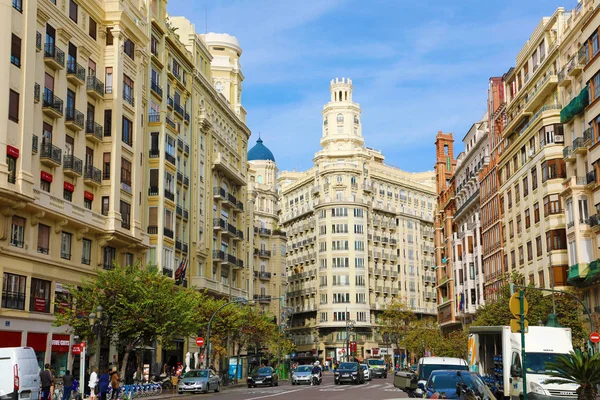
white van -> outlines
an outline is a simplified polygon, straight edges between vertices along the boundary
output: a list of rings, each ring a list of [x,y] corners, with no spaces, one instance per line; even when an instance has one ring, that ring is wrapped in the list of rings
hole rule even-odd
[[[36,400],[40,398],[40,371],[35,353],[33,349],[29,347],[15,347],[11,348],[0,348],[0,399],[15,400]]]

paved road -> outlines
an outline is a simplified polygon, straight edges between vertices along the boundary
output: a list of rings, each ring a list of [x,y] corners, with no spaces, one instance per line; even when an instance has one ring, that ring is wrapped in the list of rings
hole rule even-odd
[[[393,387],[393,378],[390,374],[387,379],[375,379],[362,385],[334,385],[333,375],[329,373],[324,376],[324,382],[318,386],[293,386],[287,381],[282,381],[278,387],[260,387],[256,388],[238,387],[225,389],[218,393],[178,396],[183,400],[187,397],[193,396],[195,400],[203,398],[211,398],[215,400],[309,400],[317,399],[336,400],[359,400],[363,399],[382,400],[392,400],[409,398],[405,393]]]

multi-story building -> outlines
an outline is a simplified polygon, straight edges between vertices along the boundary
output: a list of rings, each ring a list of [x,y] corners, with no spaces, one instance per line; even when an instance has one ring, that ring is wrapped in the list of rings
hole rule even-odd
[[[455,197],[456,210],[453,216],[453,222],[455,229],[452,235],[452,247],[454,283],[456,297],[455,310],[464,325],[470,323],[478,307],[484,304],[483,288],[484,278],[482,260],[483,251],[481,241],[480,196],[479,174],[482,169],[489,164],[488,117],[487,113],[481,120],[473,124],[463,139],[465,149],[457,158],[457,165],[453,175],[456,182]]]
[[[247,298],[253,281],[252,272],[247,269],[253,248],[247,245],[252,236],[250,232],[252,216],[245,211],[253,208],[253,202],[247,195],[247,151],[250,132],[245,123],[245,111],[240,103],[243,77],[239,60],[242,50],[236,38],[226,34],[198,34],[190,21],[183,17],[171,17],[165,22],[168,33],[160,40],[158,28],[153,34],[159,44],[167,40],[166,53],[152,56],[154,68],[164,67],[168,79],[160,113],[171,119],[173,127],[167,120],[164,133],[172,139],[177,139],[176,167],[184,176],[175,184],[179,191],[176,195],[176,230],[184,242],[189,238],[188,285],[222,298]],[[190,338],[186,343],[187,351],[193,353],[199,350],[194,339]],[[189,63],[190,75],[184,83],[184,64]],[[173,37],[183,42],[186,49],[180,47]],[[178,95],[188,100],[176,102]],[[175,256],[179,257],[176,241]],[[235,91],[225,89],[235,87]],[[180,257],[185,258],[183,250]]]
[[[484,278],[484,301],[493,301],[498,297],[499,290],[503,283],[503,277],[506,271],[503,254],[502,219],[502,211],[500,207],[500,197],[498,193],[499,183],[497,165],[499,157],[503,150],[504,142],[502,135],[505,117],[504,82],[502,77],[494,77],[489,80],[487,105],[489,120],[488,147],[490,151],[490,160],[479,173],[479,190],[480,214],[482,238],[482,262]]]
[[[142,26],[146,17],[142,6],[129,0],[113,3],[79,2],[71,1],[15,1],[2,14],[6,49],[11,48],[11,58],[0,64],[6,81],[7,98],[2,96],[2,150],[7,152],[6,161],[1,167],[0,198],[4,216],[0,249],[0,270],[3,280],[0,340],[1,346],[30,346],[35,350],[40,366],[48,362],[60,375],[69,367],[78,371],[78,357],[73,361],[69,351],[72,337],[65,328],[52,326],[54,305],[69,302],[69,294],[63,284],[77,284],[100,268],[112,268],[114,264],[129,265],[146,262],[145,255],[149,243],[144,224],[145,215],[141,200],[145,195],[143,147],[145,131],[139,123],[144,116],[145,80],[148,57],[145,53],[148,37]],[[100,359],[111,360],[114,352],[105,340],[100,350]]]
[[[453,234],[455,230],[453,216],[456,211],[455,190],[456,186],[454,175],[457,164],[454,154],[454,141],[452,133],[444,134],[440,130],[436,136],[436,159],[435,170],[437,198],[435,216],[435,259],[436,287],[438,323],[442,331],[449,331],[457,328],[460,321],[457,317],[457,299],[455,295],[455,286]]]
[[[280,195],[280,221],[287,234],[288,306],[294,310],[291,320],[291,332],[298,349],[298,357],[340,360],[348,339],[357,341],[357,356],[391,355],[391,346],[377,332],[378,315],[394,299],[400,299],[417,313],[436,315],[434,290],[435,280],[433,273],[433,217],[435,196],[432,172],[408,173],[384,163],[384,154],[364,146],[360,106],[353,101],[352,80],[342,78],[330,81],[330,102],[323,107],[322,149],[315,154],[313,167],[306,172],[282,172],[279,177]]]
[[[277,175],[278,171],[273,154],[263,143],[260,136],[255,145],[248,151],[249,177],[248,199],[254,203],[253,212],[253,232],[249,238],[249,248],[253,249],[253,256],[248,267],[253,276],[249,294],[263,311],[277,316],[279,322],[282,311],[281,306],[285,299],[287,289],[286,266],[286,235],[279,227],[279,196],[277,188]]]
[[[600,107],[598,100],[600,93],[600,63],[597,58],[600,28],[600,15],[598,11],[599,1],[582,1],[570,14],[564,36],[562,50],[560,55],[563,67],[558,75],[559,85],[563,87],[562,99],[565,105],[561,112],[566,147],[563,151],[567,174],[561,198],[565,205],[566,231],[568,246],[568,283],[581,289],[584,302],[592,312],[595,324],[600,324],[600,273],[598,241],[598,219],[600,196],[597,189],[600,175],[600,168],[598,162],[600,155],[599,139],[600,133],[599,119]]]
[[[543,18],[517,56],[516,65],[505,77],[506,87],[506,123],[502,132],[505,143],[504,150],[499,159],[497,167],[500,175],[500,189],[504,245],[504,262],[508,270],[521,273],[528,282],[540,287],[565,286],[568,264],[563,201],[560,196],[566,176],[565,163],[562,152],[564,140],[563,127],[560,123],[561,98],[557,75],[560,69],[559,47],[570,15],[559,7],[552,16]],[[573,175],[566,184],[577,185],[577,178]]]

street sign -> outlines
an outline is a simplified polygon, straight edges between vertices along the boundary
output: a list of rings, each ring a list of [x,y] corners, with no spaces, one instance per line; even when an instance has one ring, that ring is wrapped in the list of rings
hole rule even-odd
[[[72,348],[72,353],[75,354],[81,354],[81,349],[80,345],[73,345]]]
[[[591,333],[589,338],[592,343],[596,343],[600,342],[600,334],[598,332],[595,332]]]
[[[521,332],[521,328],[520,321],[519,319],[511,319],[510,324],[511,332],[513,333],[517,333]],[[528,321],[526,320],[524,321],[525,329],[525,333],[527,333],[528,329]]]
[[[517,318],[520,316],[520,298],[519,293],[516,293],[511,296],[509,303],[509,308],[514,317]],[[523,300],[524,304],[524,315],[527,315],[528,309],[528,303],[526,298],[524,296]]]
[[[206,343],[205,342],[204,338],[200,337],[199,336],[196,340],[196,344],[201,347],[202,346]]]

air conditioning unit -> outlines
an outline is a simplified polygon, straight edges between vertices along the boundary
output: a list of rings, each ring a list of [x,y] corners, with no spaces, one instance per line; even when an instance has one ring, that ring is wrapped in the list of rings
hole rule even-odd
[[[562,135],[555,135],[554,138],[554,143],[564,143],[564,136]]]

